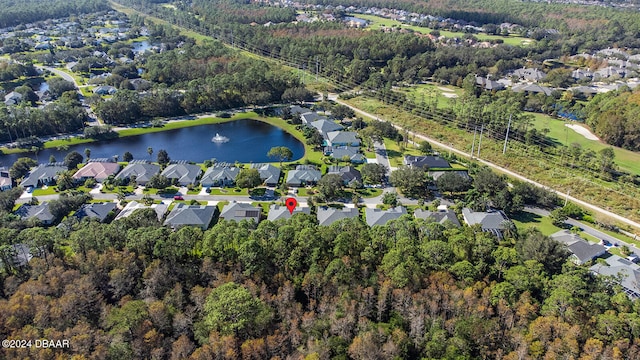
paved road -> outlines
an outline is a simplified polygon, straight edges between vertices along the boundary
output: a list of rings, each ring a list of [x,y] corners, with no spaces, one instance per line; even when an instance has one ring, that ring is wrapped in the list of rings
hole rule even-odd
[[[73,77],[64,71],[52,67],[36,65],[37,68],[44,69],[56,74],[57,75],[61,77],[65,80],[71,82],[75,85],[78,90],[78,92],[82,95],[79,90],[80,86]]]
[[[586,208],[605,215],[623,223],[634,227],[640,230],[640,223],[634,221],[592,204],[551,188],[535,181],[529,179],[515,172],[482,159],[476,159],[479,163],[489,166],[517,179],[530,183],[536,186],[550,190],[558,195]],[[429,141],[439,147],[462,156],[469,158],[470,154],[459,150],[432,138],[409,131],[408,133],[416,138]],[[346,106],[352,109],[356,112],[371,118],[386,121],[386,120],[376,115],[363,111],[348,104],[338,99],[336,94],[329,94],[328,98],[338,103]],[[404,129],[394,124],[397,129],[404,131]]]
[[[74,84],[81,99],[84,99],[84,96],[80,90],[80,85],[73,76],[62,70],[53,67],[36,65],[37,68],[47,70],[61,77],[65,80],[70,82]],[[86,106],[83,100],[82,101],[85,110],[90,118],[89,125],[101,125],[95,114],[87,104]]]
[[[640,256],[640,250],[634,244],[625,242],[617,238],[603,232],[597,229],[573,219],[569,219],[564,223],[581,228],[584,232],[599,239],[606,240],[613,244],[626,245],[631,250]],[[544,217],[548,216],[550,212],[547,210],[535,207],[530,207],[528,206],[523,209],[526,211]]]

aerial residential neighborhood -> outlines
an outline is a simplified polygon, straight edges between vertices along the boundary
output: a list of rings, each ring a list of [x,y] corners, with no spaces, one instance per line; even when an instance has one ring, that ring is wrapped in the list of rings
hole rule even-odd
[[[3,359],[632,359],[640,358],[640,130],[637,110],[640,97],[640,12],[634,1],[510,0],[416,2],[273,0],[112,1],[86,0],[0,0],[0,315]]]

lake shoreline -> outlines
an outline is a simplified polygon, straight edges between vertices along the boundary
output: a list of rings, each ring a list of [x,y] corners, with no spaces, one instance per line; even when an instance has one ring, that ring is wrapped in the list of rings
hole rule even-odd
[[[117,139],[143,135],[152,133],[156,133],[185,128],[207,125],[227,123],[239,120],[253,120],[268,124],[278,128],[290,135],[300,142],[303,146],[303,155],[299,158],[291,161],[299,161],[308,157],[311,151],[302,133],[293,125],[280,118],[274,117],[267,117],[261,116],[254,112],[247,112],[234,115],[228,118],[224,118],[212,116],[203,116],[195,119],[177,120],[170,120],[164,123],[162,127],[127,128],[115,130],[118,134]],[[68,139],[61,139],[46,141],[43,149],[56,149],[62,147],[67,147],[85,144],[95,144],[106,140],[87,139],[75,136]],[[31,149],[17,148],[10,149],[6,147],[0,147],[0,159],[3,155],[28,154],[35,154]]]

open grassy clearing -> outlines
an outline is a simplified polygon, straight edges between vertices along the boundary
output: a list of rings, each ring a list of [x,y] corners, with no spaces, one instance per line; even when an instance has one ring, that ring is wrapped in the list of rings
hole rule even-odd
[[[111,1],[109,3],[112,8],[129,16],[133,14],[136,14],[143,17],[148,19],[157,24],[171,26],[179,30],[181,34],[194,39],[199,44],[207,40],[211,40],[211,37],[206,36],[198,33],[194,31],[183,28],[172,24],[164,20],[142,13],[130,8],[121,5]]]
[[[581,145],[583,149],[590,149],[596,152],[611,146],[602,142],[588,139],[569,128],[564,124],[576,124],[576,122],[565,121],[561,119],[554,119],[547,115],[535,113],[530,113],[535,116],[534,126],[538,129],[549,129],[547,136],[562,145],[570,145],[573,143],[577,143]],[[640,154],[632,151],[613,146],[615,154],[615,161],[621,169],[628,171],[635,174],[640,174]]]
[[[543,217],[539,215],[524,211],[522,211],[517,214],[511,217],[511,219],[518,229],[537,228],[543,234],[548,236],[562,229],[552,224],[551,220],[547,217]]]
[[[418,84],[407,87],[402,87],[397,90],[405,94],[408,98],[413,100],[417,104],[428,104],[433,102],[435,97],[437,104],[437,108],[450,108],[452,105],[452,98],[458,97],[463,94],[463,89],[447,85],[440,85],[428,83],[429,84]],[[447,89],[451,91],[445,91],[444,89]]]
[[[404,24],[402,22],[373,15],[357,14],[351,14],[351,16],[367,20],[370,22],[368,29],[377,30],[386,27],[394,27],[412,30],[422,34],[427,34],[435,30],[434,29],[412,25]],[[491,35],[483,33],[472,34],[481,41],[502,40],[506,44],[517,46],[525,45],[530,43],[535,40],[516,36],[507,36]],[[461,32],[454,32],[443,30],[438,30],[442,36],[449,38],[462,38],[467,33]]]

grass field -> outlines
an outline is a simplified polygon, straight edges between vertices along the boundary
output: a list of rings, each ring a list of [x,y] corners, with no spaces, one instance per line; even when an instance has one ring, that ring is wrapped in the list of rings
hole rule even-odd
[[[159,18],[147,15],[139,12],[135,10],[110,1],[110,4],[112,8],[129,16],[133,14],[136,14],[144,18],[148,19],[154,23],[162,25],[171,26],[179,30],[181,34],[194,39],[198,45],[208,40],[211,40],[212,38],[198,33],[194,31],[179,27]]]
[[[352,14],[352,16],[367,20],[370,22],[368,28],[374,30],[389,27],[396,27],[413,30],[414,31],[423,34],[427,34],[435,30],[430,28],[404,24],[402,22],[373,15],[357,14]],[[516,36],[508,36],[490,35],[483,33],[472,34],[482,41],[486,40],[488,41],[501,39],[506,44],[517,46],[525,45],[535,40]],[[449,38],[461,38],[467,33],[461,32],[454,32],[443,30],[438,30],[442,36]]]
[[[564,125],[576,122],[569,122],[558,119],[554,119],[547,115],[535,113],[531,113],[535,117],[534,126],[539,129],[548,128],[549,130],[548,136],[561,145],[570,145],[573,143],[577,143],[581,145],[583,149],[590,149],[596,152],[611,146],[602,142],[588,139],[569,128]],[[628,171],[634,174],[640,174],[640,153],[635,152],[620,148],[614,147],[615,157],[615,161],[621,169]]]
[[[456,98],[463,94],[463,90],[454,86],[431,84],[419,84],[408,87],[404,87],[397,89],[418,104],[428,104],[434,101],[433,99],[437,97],[437,108],[450,108],[452,104],[451,98],[455,95]],[[451,91],[445,91],[444,89],[447,89]]]

